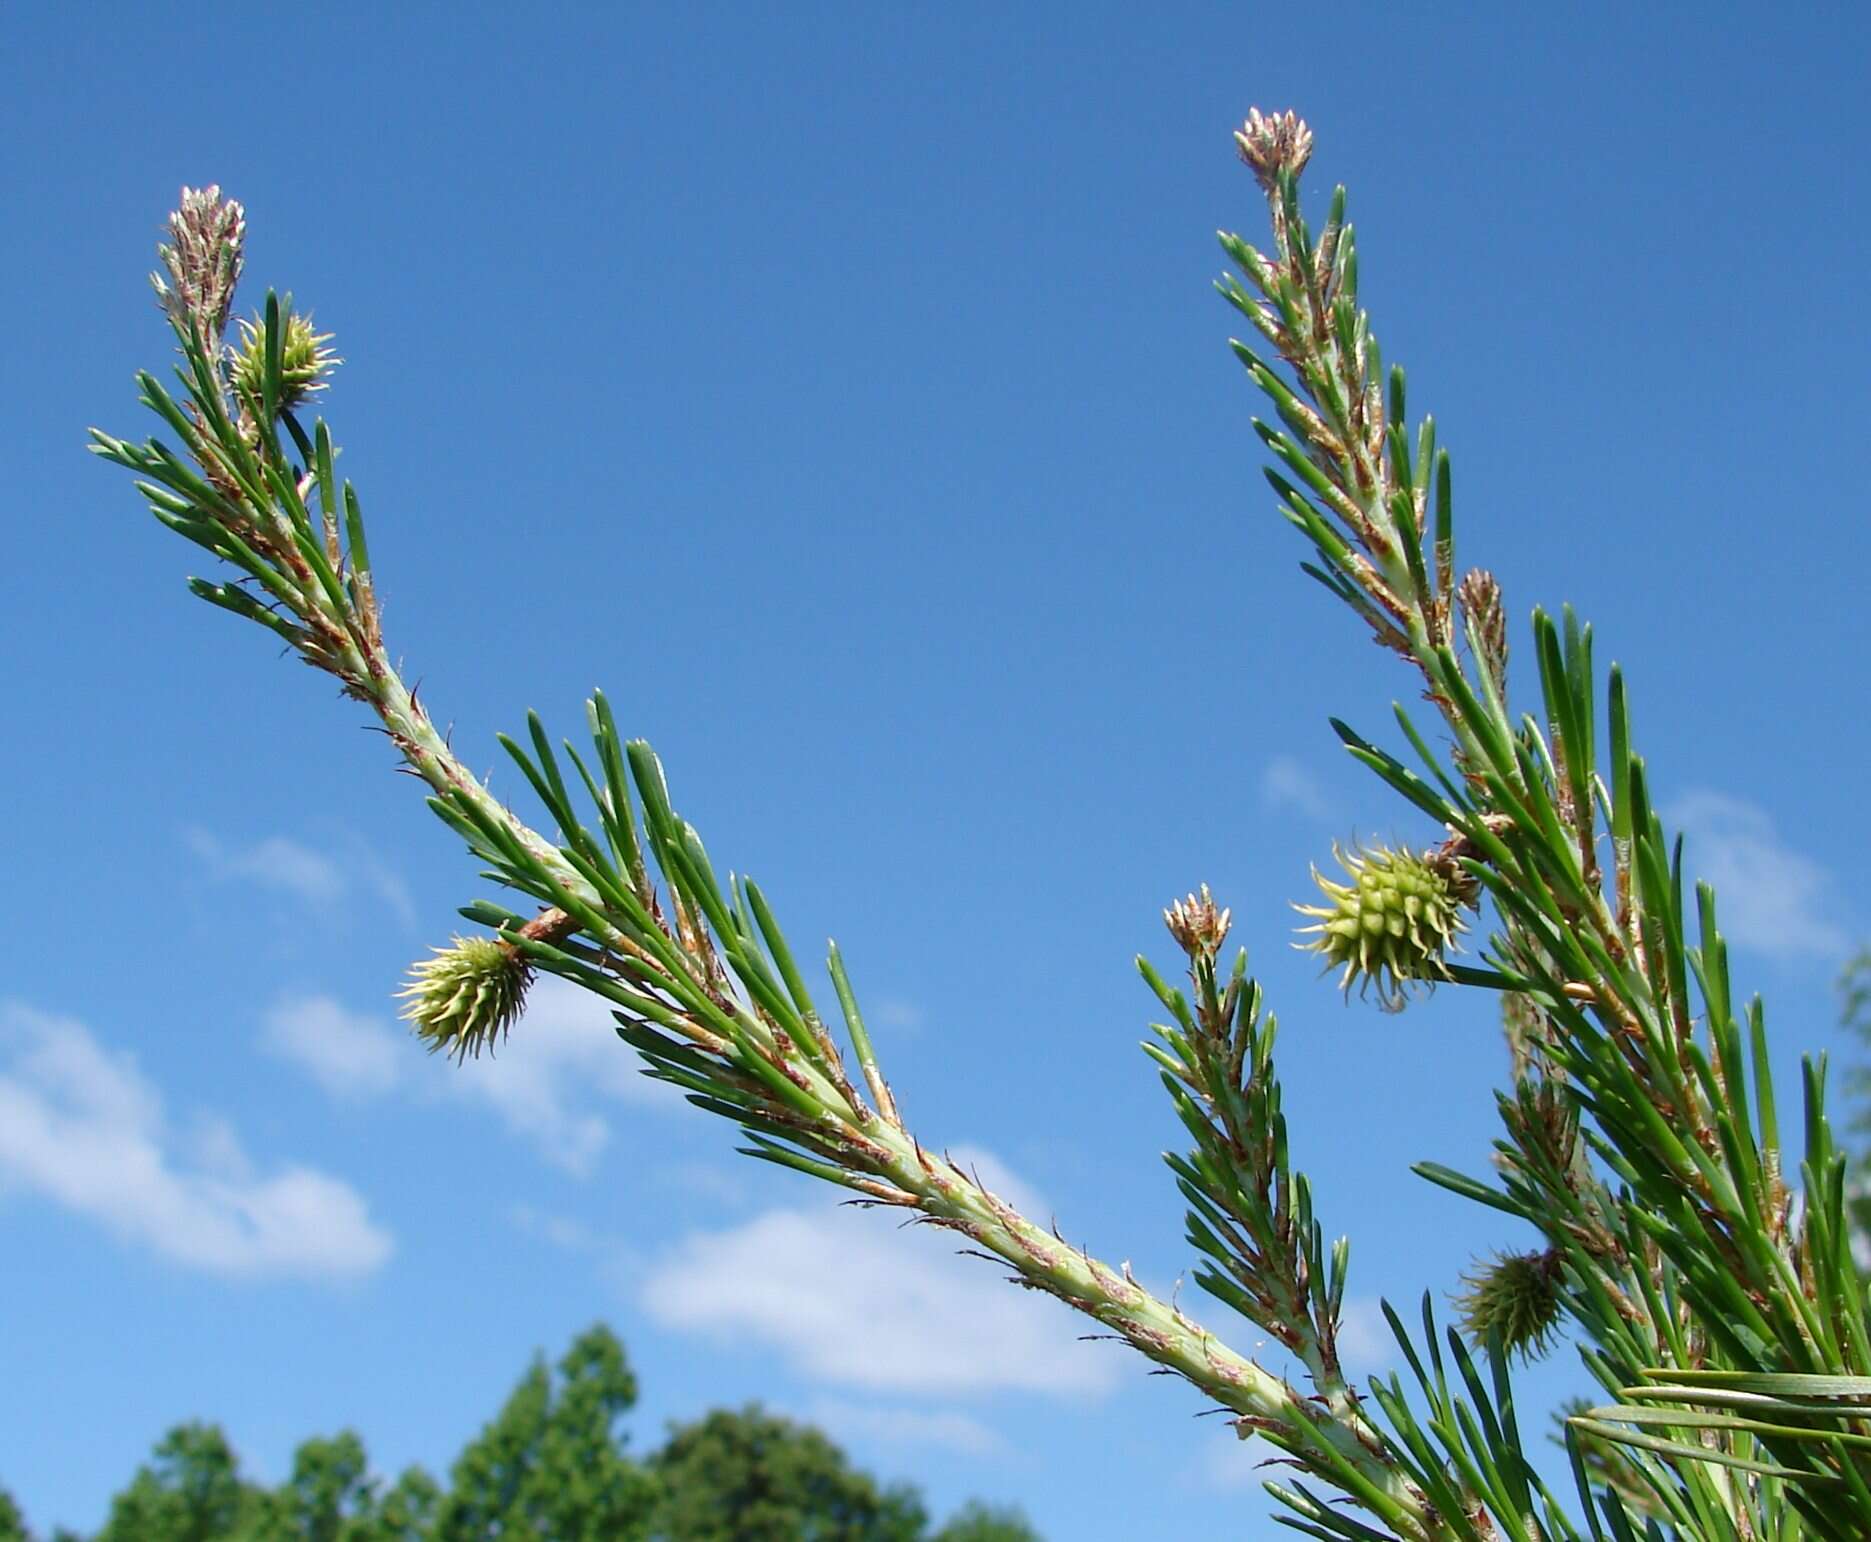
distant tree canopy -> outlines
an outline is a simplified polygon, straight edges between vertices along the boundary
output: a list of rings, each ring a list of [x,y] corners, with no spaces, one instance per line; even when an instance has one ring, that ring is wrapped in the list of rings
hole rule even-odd
[[[297,1449],[289,1476],[274,1489],[243,1476],[236,1452],[219,1426],[193,1421],[172,1428],[112,1504],[103,1528],[89,1539],[61,1529],[46,1542],[488,1542],[896,1542],[1040,1542],[1018,1511],[969,1504],[934,1532],[919,1492],[904,1483],[885,1487],[855,1467],[823,1433],[751,1406],[672,1428],[664,1445],[641,1459],[630,1453],[620,1424],[639,1391],[622,1345],[609,1329],[598,1325],[578,1337],[553,1371],[537,1357],[496,1414],[457,1456],[445,1487],[417,1466],[390,1482],[372,1474],[364,1444],[354,1431],[307,1439]],[[12,1497],[0,1488],[0,1542],[34,1542]]]

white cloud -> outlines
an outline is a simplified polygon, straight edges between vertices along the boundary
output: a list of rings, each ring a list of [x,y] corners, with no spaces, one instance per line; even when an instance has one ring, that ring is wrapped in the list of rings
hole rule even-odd
[[[1818,863],[1782,844],[1769,813],[1754,804],[1710,790],[1696,790],[1683,797],[1664,811],[1667,821],[1680,827],[1686,837],[1685,866],[1716,888],[1718,922],[1731,942],[1783,957],[1801,956],[1835,957],[1846,951],[1851,940],[1837,921],[1831,878]]]
[[[623,1296],[631,1292],[643,1271],[644,1256],[633,1238],[612,1230],[593,1227],[573,1216],[544,1211],[524,1204],[512,1207],[508,1216],[517,1231],[561,1252],[592,1261],[599,1278]]]
[[[923,1010],[913,1002],[897,997],[878,998],[867,1010],[867,1015],[872,1021],[872,1025],[905,1038],[914,1037],[924,1025],[925,1017]]]
[[[413,928],[418,920],[417,909],[409,889],[399,874],[385,864],[359,840],[353,840],[348,867],[406,927]]]
[[[333,860],[303,844],[281,836],[268,837],[246,847],[231,847],[205,829],[194,827],[185,832],[188,844],[216,881],[243,880],[284,891],[309,904],[323,907],[337,904],[346,888],[343,872]]]
[[[585,1253],[599,1250],[601,1242],[584,1223],[572,1217],[541,1211],[527,1205],[517,1205],[510,1213],[515,1226],[529,1235],[539,1238],[564,1251]]]
[[[1081,1397],[1106,1393],[1124,1371],[1124,1359],[1108,1347],[1077,1342],[1089,1325],[1057,1301],[1009,1286],[1000,1271],[955,1253],[955,1234],[904,1225],[896,1215],[832,1206],[774,1209],[727,1230],[692,1234],[664,1252],[641,1283],[641,1304],[659,1324],[733,1342],[763,1341],[813,1380],[871,1391],[966,1394],[1005,1389]],[[1026,1196],[1023,1187],[984,1151],[956,1151],[1001,1193]]]
[[[263,1022],[263,1044],[275,1053],[302,1066],[334,1097],[360,1097],[384,1094],[396,1086],[405,1071],[411,1048],[406,1036],[400,1038],[379,1019],[351,1013],[327,995],[282,999],[266,1012]]]
[[[270,836],[246,846],[232,846],[200,826],[184,831],[187,843],[214,880],[252,882],[287,894],[322,912],[336,909],[345,899],[355,882],[373,894],[406,925],[413,925],[417,912],[406,884],[354,835],[343,838],[341,858],[285,836]]]
[[[955,1166],[1038,1225],[1045,1226],[1051,1219],[1051,1209],[1047,1201],[989,1149],[969,1144],[963,1144],[948,1149],[944,1154]]]
[[[683,1161],[665,1164],[657,1169],[656,1178],[663,1184],[710,1201],[717,1206],[727,1208],[743,1208],[753,1199],[754,1189],[749,1177],[750,1164],[741,1160],[733,1168],[717,1162]]]
[[[1277,1454],[1272,1447],[1255,1440],[1242,1440],[1231,1425],[1224,1425],[1223,1429],[1209,1434],[1199,1447],[1194,1464],[1196,1480],[1206,1489],[1229,1492],[1259,1485],[1267,1476],[1261,1465]]]
[[[609,1125],[593,1106],[595,1099],[616,1099],[639,1106],[668,1103],[678,1095],[671,1087],[643,1076],[640,1056],[618,1039],[610,1009],[602,999],[559,977],[539,976],[529,990],[524,1014],[494,1054],[435,1069],[453,1094],[486,1105],[514,1132],[532,1141],[550,1161],[579,1176],[589,1175],[610,1138]]]
[[[1259,1439],[1242,1440],[1230,1423],[1209,1436],[1199,1447],[1195,1463],[1197,1480],[1208,1489],[1229,1492],[1260,1486],[1268,1478],[1267,1464],[1281,1455],[1276,1448]]]
[[[459,1065],[422,1054],[409,1035],[387,1019],[352,1013],[331,998],[319,996],[283,1000],[265,1015],[262,1042],[274,1052],[300,1065],[335,1096],[363,1096],[397,1092],[469,1102],[492,1112],[513,1133],[532,1143],[548,1161],[578,1176],[589,1176],[611,1137],[602,1103],[615,1100],[640,1106],[671,1103],[674,1090],[641,1074],[641,1058],[618,1039],[609,1007],[603,1000],[555,976],[538,976],[530,987],[523,1015],[493,1051]]]
[[[1280,755],[1270,760],[1264,769],[1260,781],[1261,805],[1270,810],[1293,810],[1311,819],[1323,821],[1332,818],[1332,809],[1313,774],[1292,756]]]
[[[872,1443],[910,1447],[918,1450],[936,1447],[976,1457],[1004,1452],[1007,1444],[1001,1435],[977,1418],[955,1410],[894,1407],[831,1399],[819,1399],[808,1405],[805,1420],[829,1431],[845,1444]]]
[[[1340,1359],[1346,1376],[1353,1381],[1360,1381],[1388,1368],[1397,1358],[1397,1343],[1378,1300],[1374,1298],[1355,1298],[1345,1302],[1342,1308],[1337,1338]]]
[[[6,1069],[0,1073],[0,1186],[30,1191],[100,1223],[125,1241],[140,1244],[194,1269],[232,1277],[350,1277],[371,1273],[389,1257],[391,1237],[370,1220],[363,1198],[347,1184],[315,1169],[288,1165],[266,1176],[255,1171],[228,1124],[207,1120],[190,1140],[169,1129],[160,1096],[127,1053],[107,1051],[81,1023],[8,1002],[0,1005],[0,1049],[6,1050]]]

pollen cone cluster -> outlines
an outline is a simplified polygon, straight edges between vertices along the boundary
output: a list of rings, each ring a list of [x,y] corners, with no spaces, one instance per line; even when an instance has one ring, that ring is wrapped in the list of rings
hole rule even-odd
[[[452,1055],[459,1063],[504,1037],[521,1010],[532,973],[524,960],[497,939],[456,937],[449,948],[435,949],[432,956],[411,966],[409,981],[398,994],[406,1002],[402,1014],[431,1051]]]
[[[1321,955],[1329,968],[1342,969],[1341,983],[1348,992],[1354,982],[1377,985],[1380,1001],[1391,1010],[1402,1007],[1407,982],[1448,978],[1444,956],[1466,928],[1460,912],[1473,890],[1462,874],[1409,852],[1378,848],[1346,852],[1335,846],[1333,852],[1349,881],[1337,882],[1314,870],[1313,876],[1328,903],[1294,908],[1317,921],[1301,931],[1313,939],[1297,946]]]
[[[1174,940],[1192,959],[1204,954],[1211,958],[1217,953],[1230,928],[1231,911],[1217,907],[1207,885],[1202,884],[1199,894],[1192,893],[1163,911],[1164,920]]]
[[[221,342],[244,263],[244,208],[238,201],[223,199],[218,185],[195,190],[184,186],[179,207],[169,216],[169,241],[158,245],[158,255],[168,276],[150,275],[160,303],[176,323],[194,332],[210,353]]]

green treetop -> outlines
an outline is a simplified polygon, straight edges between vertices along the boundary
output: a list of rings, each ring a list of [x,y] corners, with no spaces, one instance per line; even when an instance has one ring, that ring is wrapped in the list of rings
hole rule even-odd
[[[926,1512],[915,1492],[899,1485],[883,1490],[868,1476],[850,1469],[840,1451],[822,1435],[752,1406],[738,1412],[717,1411],[694,1423],[675,1428],[652,1464],[665,1485],[653,1532],[658,1542],[913,1542],[925,1536]]]
[[[645,1536],[658,1485],[626,1452],[617,1424],[637,1399],[637,1383],[616,1337],[607,1328],[595,1327],[582,1334],[559,1361],[557,1378],[537,1359],[497,1415],[461,1453],[451,1471],[451,1486],[436,1513],[433,1542],[476,1542],[492,1535],[518,1542],[607,1542]]]
[[[157,1445],[151,1463],[139,1470],[128,1487],[116,1497],[96,1542],[258,1542],[266,1534],[271,1506],[262,1490],[242,1477],[234,1450],[219,1427],[194,1421],[171,1430]]]
[[[1017,1509],[990,1506],[974,1501],[966,1505],[933,1536],[932,1542],[1042,1542],[1039,1534],[1031,1528]]]
[[[600,1542],[1039,1542],[1017,1511],[970,1504],[932,1535],[922,1498],[907,1484],[885,1486],[854,1466],[820,1430],[753,1409],[714,1412],[671,1431],[663,1445],[641,1460],[630,1452],[622,1423],[637,1400],[637,1382],[617,1336],[600,1324],[579,1335],[552,1369],[541,1356],[524,1372],[497,1413],[461,1450],[444,1487],[416,1466],[388,1485],[372,1472],[362,1437],[350,1430],[300,1443],[287,1479],[272,1489],[243,1474],[234,1447],[219,1426],[191,1421],[170,1431],[110,1507],[109,1519],[91,1542]],[[13,1498],[0,1488],[0,1542],[33,1542]],[[50,1542],[86,1542],[62,1530]]]

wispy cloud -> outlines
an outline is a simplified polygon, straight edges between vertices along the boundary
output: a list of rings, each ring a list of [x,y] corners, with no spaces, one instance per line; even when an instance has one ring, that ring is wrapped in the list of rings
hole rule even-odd
[[[643,1272],[644,1256],[636,1240],[617,1231],[595,1227],[576,1217],[537,1209],[528,1205],[518,1205],[509,1210],[509,1219],[518,1231],[561,1252],[588,1261],[600,1278],[621,1295],[630,1295]]]
[[[254,1170],[230,1124],[206,1120],[189,1136],[170,1127],[160,1094],[126,1053],[109,1051],[78,1021],[46,1014],[17,1002],[0,1004],[0,1186],[34,1193],[104,1226],[115,1235],[193,1268],[228,1277],[355,1277],[373,1272],[392,1253],[392,1238],[370,1219],[364,1199],[346,1183],[314,1169],[290,1164],[267,1175]]]
[[[188,846],[216,882],[247,882],[285,894],[318,911],[336,910],[357,888],[372,895],[406,925],[413,925],[417,912],[405,882],[353,834],[340,839],[341,852],[336,854],[278,834],[244,845],[233,844],[198,826],[184,831]]]
[[[406,927],[414,927],[418,918],[415,902],[405,881],[360,840],[356,840],[349,858],[350,868],[364,887],[375,895],[388,910]]]
[[[1732,942],[1778,956],[1834,958],[1848,950],[1851,939],[1836,918],[1838,913],[1832,878],[1819,863],[1783,843],[1769,814],[1758,805],[1711,790],[1693,790],[1671,805],[1664,815],[1686,835],[1685,867],[1711,884],[1717,892],[1719,924]]]
[[[517,1205],[509,1212],[513,1223],[525,1234],[539,1238],[564,1251],[582,1253],[598,1251],[603,1245],[601,1239],[587,1226],[576,1218],[538,1210],[528,1205]]]
[[[826,1398],[815,1400],[807,1408],[805,1418],[812,1424],[825,1429],[845,1443],[872,1442],[915,1449],[940,1448],[971,1456],[989,1456],[1005,1451],[1007,1443],[1000,1434],[976,1417],[951,1409],[909,1408]]]
[[[738,1209],[748,1206],[755,1191],[747,1170],[751,1165],[743,1161],[732,1167],[716,1162],[690,1160],[667,1163],[656,1169],[656,1179],[662,1184],[709,1201],[720,1207]]]
[[[875,1026],[906,1038],[913,1038],[921,1029],[925,1020],[925,1014],[920,1006],[904,998],[886,996],[877,999],[867,1012]]]
[[[639,1057],[619,1041],[611,1012],[602,1000],[558,977],[540,976],[530,988],[524,1014],[495,1054],[455,1067],[440,1067],[452,1092],[489,1107],[513,1132],[531,1140],[548,1160],[577,1176],[589,1175],[610,1138],[610,1127],[598,1109],[602,1101],[619,1100],[639,1106],[671,1103],[680,1096],[671,1087],[643,1076]]]
[[[944,1154],[951,1163],[1038,1224],[1045,1225],[1051,1218],[1050,1205],[1043,1196],[1012,1169],[996,1153],[984,1147],[965,1143],[947,1149]]]
[[[1354,1298],[1344,1302],[1337,1337],[1338,1350],[1346,1375],[1354,1379],[1361,1379],[1385,1370],[1396,1360],[1398,1351],[1396,1340],[1384,1316],[1379,1301],[1373,1298]]]
[[[1332,817],[1332,808],[1313,773],[1294,757],[1280,754],[1269,761],[1263,770],[1260,782],[1260,796],[1263,807],[1273,811],[1293,810],[1311,819],[1325,822]]]
[[[333,859],[299,842],[280,836],[268,837],[245,846],[231,846],[203,828],[194,827],[185,832],[188,845],[213,878],[218,881],[245,881],[286,893],[316,908],[338,904],[346,889],[344,874]]]
[[[1194,1478],[1204,1488],[1224,1492],[1233,1492],[1258,1487],[1267,1480],[1266,1464],[1274,1449],[1257,1440],[1242,1440],[1232,1426],[1228,1425],[1208,1435],[1201,1443],[1196,1453]]]
[[[740,1226],[688,1236],[655,1259],[639,1290],[642,1307],[663,1326],[737,1343],[753,1340],[768,1345],[813,1381],[869,1391],[953,1395],[1012,1390],[1082,1397],[1107,1393],[1124,1370],[1120,1356],[1076,1341],[1085,1328],[1056,1303],[1010,1287],[995,1269],[955,1255],[952,1240],[923,1228],[902,1228],[893,1217],[828,1205],[768,1210]],[[1027,1195],[987,1152],[970,1151],[965,1160],[1000,1174],[998,1187]]]
[[[354,1014],[329,997],[288,998],[273,1006],[263,1020],[262,1043],[310,1073],[328,1092],[345,1097],[400,1094],[465,1101],[491,1111],[510,1131],[533,1144],[549,1162],[580,1177],[590,1175],[611,1136],[603,1105],[620,1100],[638,1106],[672,1103],[678,1094],[641,1074],[639,1058],[618,1040],[609,1010],[601,1000],[557,977],[541,976],[530,987],[523,1016],[493,1053],[458,1066],[423,1054],[414,1040],[388,1017]]]
[[[400,1082],[412,1046],[377,1018],[351,1013],[328,995],[283,998],[267,1011],[263,1019],[262,1041],[268,1049],[308,1071],[327,1091],[338,1097],[368,1097],[388,1092]]]

